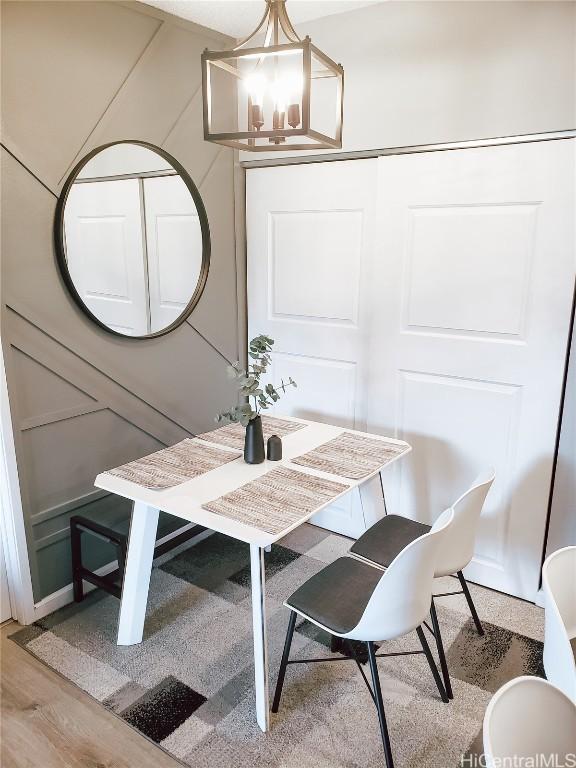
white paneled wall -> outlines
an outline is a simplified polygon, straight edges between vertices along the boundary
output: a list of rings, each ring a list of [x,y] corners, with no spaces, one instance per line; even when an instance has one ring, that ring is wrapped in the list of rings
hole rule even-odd
[[[493,464],[498,475],[480,524],[475,558],[467,573],[473,580],[531,599],[537,590],[574,280],[574,141],[569,140],[353,161],[249,170],[247,184],[249,324],[251,336],[264,331],[276,339],[273,378],[291,375],[300,385],[277,410],[327,420],[405,439],[415,447],[411,456],[384,474],[388,510],[430,522],[467,486],[477,472]],[[362,499],[351,500],[346,508],[328,509],[316,523],[355,536],[384,511],[373,485]]]

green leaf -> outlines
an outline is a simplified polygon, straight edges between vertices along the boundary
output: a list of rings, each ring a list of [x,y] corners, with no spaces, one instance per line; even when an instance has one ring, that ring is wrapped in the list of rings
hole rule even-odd
[[[239,397],[243,402],[226,411],[221,412],[215,419],[219,423],[231,421],[240,423],[246,426],[250,420],[256,417],[260,409],[265,410],[278,401],[285,392],[287,386],[297,386],[291,376],[286,383],[283,379],[277,389],[272,383],[268,383],[264,386],[260,383],[262,378],[267,372],[272,360],[271,354],[274,341],[271,337],[265,334],[260,334],[252,339],[249,343],[248,358],[252,361],[245,371],[238,361],[226,367],[228,375],[234,381],[238,391]],[[250,398],[254,398],[255,411],[250,404]]]
[[[250,352],[254,354],[261,353],[265,353],[270,350],[274,342],[271,338],[265,335],[261,335],[252,339],[249,344],[249,348]]]
[[[238,417],[236,407],[234,409],[226,411],[219,413],[215,418],[216,423],[221,423],[238,422]]]

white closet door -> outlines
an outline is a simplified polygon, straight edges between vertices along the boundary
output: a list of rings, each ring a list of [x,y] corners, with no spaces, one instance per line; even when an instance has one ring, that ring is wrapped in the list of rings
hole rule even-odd
[[[202,262],[202,238],[199,217],[192,197],[180,175],[143,179],[144,192],[149,279],[151,328],[152,332],[166,327],[176,320],[189,303],[197,284]]]
[[[299,386],[296,390],[290,389],[277,406],[276,412],[359,428],[365,427],[365,399],[362,395],[365,372],[364,348],[366,340],[367,308],[362,301],[370,265],[374,222],[377,162],[373,160],[248,170],[247,178],[248,303],[249,337],[264,333],[275,339],[271,379],[277,383],[292,376]],[[360,534],[372,519],[365,519],[372,512],[356,492],[316,516],[312,522],[352,536]]]
[[[93,314],[109,327],[130,335],[144,335],[148,332],[147,303],[139,182],[135,179],[73,184],[65,209],[66,253],[70,274],[82,299]]]
[[[376,267],[371,303],[373,310],[369,429],[395,435],[412,443],[414,453],[394,467],[393,480],[387,482],[388,510],[430,522],[464,489],[477,471],[493,464],[497,478],[480,523],[475,556],[466,574],[472,580],[532,600],[537,591],[575,272],[574,223],[574,142],[569,140],[381,158],[379,162],[379,222]]]

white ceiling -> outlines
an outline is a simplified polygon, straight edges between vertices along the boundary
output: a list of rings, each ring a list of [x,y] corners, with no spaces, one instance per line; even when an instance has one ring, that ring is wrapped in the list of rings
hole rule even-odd
[[[248,35],[257,25],[264,11],[264,0],[145,0],[147,4],[167,12],[237,38]],[[323,17],[345,12],[374,4],[382,0],[288,0],[287,7],[288,13],[293,23],[297,24]]]

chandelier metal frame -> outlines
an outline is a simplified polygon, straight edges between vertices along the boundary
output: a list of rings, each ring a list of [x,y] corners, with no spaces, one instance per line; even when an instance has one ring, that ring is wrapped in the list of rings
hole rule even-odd
[[[340,149],[342,143],[344,69],[314,45],[308,35],[302,40],[295,31],[286,11],[285,0],[266,0],[266,8],[261,20],[253,32],[228,51],[204,51],[201,58],[202,70],[204,140],[239,149],[258,152],[319,149]],[[269,56],[280,56],[301,51],[303,76],[302,80],[301,123],[299,127],[286,127],[269,130],[254,130],[248,122],[247,129],[228,132],[214,132],[213,127],[213,114],[212,73],[214,68],[219,68],[241,80],[247,77],[246,73],[233,64],[241,60],[256,60],[256,68]],[[311,125],[311,92],[312,80],[324,77],[336,78],[336,101],[334,135],[330,136],[313,129]],[[312,140],[308,143],[287,143],[286,138],[302,136]],[[312,57],[322,63],[324,69],[313,71]],[[264,37],[263,45],[249,46],[262,33]],[[257,144],[256,139],[269,139],[264,145]]]

